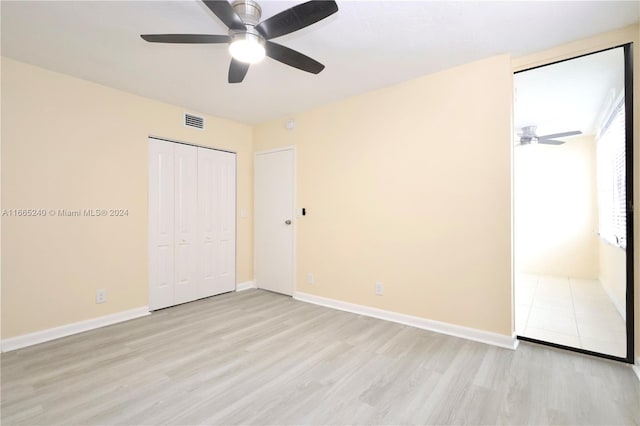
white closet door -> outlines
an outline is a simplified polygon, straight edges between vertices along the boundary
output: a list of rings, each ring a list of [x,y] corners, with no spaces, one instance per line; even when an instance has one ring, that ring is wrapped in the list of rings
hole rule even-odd
[[[218,151],[220,173],[216,191],[219,198],[218,208],[219,214],[218,240],[219,254],[219,261],[218,278],[220,283],[220,287],[223,292],[231,291],[235,289],[236,279],[236,155],[232,153]]]
[[[218,294],[217,281],[218,258],[216,240],[217,206],[216,193],[212,190],[215,186],[217,166],[217,158],[214,151],[198,148],[198,172],[199,234],[199,297],[206,297]]]
[[[149,306],[151,310],[158,309],[173,305],[174,293],[174,158],[174,144],[150,138],[149,143],[149,186],[148,190],[149,216],[148,224],[149,240]]]
[[[175,280],[174,305],[198,299],[197,284],[197,184],[197,147],[180,144],[175,144],[174,152],[175,192]]]
[[[235,169],[235,154],[201,148],[198,148],[198,180],[199,226],[199,297],[206,297],[234,290],[235,286],[235,194],[236,190]]]

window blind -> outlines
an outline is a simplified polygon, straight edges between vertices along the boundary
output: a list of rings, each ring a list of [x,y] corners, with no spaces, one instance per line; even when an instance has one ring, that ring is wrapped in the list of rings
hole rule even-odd
[[[625,120],[624,97],[612,111],[597,139],[596,154],[598,202],[599,220],[599,233],[601,237],[612,244],[626,249],[626,173]]]

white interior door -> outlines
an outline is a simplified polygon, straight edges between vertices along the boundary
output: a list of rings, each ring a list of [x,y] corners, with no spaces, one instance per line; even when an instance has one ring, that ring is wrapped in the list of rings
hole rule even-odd
[[[198,200],[199,206],[198,213],[199,233],[199,297],[206,297],[234,290],[235,286],[235,266],[236,190],[236,162],[235,154],[203,148],[198,148]]]
[[[174,144],[150,138],[149,143],[149,186],[148,190],[149,204],[149,295],[149,304],[151,311],[173,305],[174,293],[174,180]]]
[[[254,233],[255,255],[255,277],[257,287],[275,292],[292,295],[294,290],[294,194],[295,182],[294,165],[295,158],[293,148],[269,152],[257,153],[254,160]]]
[[[192,146],[180,144],[174,144],[175,200],[175,276],[174,305],[197,299],[197,242],[196,238],[197,232],[197,148]]]

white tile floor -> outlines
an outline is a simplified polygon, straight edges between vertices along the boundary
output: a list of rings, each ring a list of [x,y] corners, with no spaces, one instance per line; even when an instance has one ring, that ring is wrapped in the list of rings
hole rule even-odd
[[[590,280],[521,274],[517,276],[515,282],[516,320],[516,331],[518,335],[622,357],[626,356],[626,330],[624,321],[609,298],[598,280]]]

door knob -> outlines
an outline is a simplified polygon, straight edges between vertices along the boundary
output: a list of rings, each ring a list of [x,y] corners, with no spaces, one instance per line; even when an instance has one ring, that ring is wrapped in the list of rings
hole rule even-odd
[[[290,220],[286,220],[285,223],[287,225],[291,225],[292,221]]]

